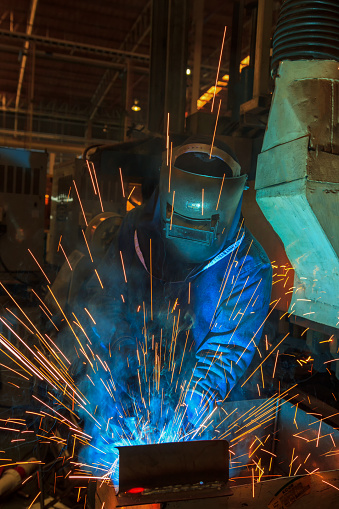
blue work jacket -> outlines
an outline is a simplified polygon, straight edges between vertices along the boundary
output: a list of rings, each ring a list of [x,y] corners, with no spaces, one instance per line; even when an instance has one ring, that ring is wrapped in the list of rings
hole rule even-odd
[[[192,389],[214,399],[224,399],[250,364],[260,339],[270,300],[272,280],[271,264],[264,250],[246,227],[239,222],[233,236],[224,248],[226,255],[200,265],[192,266],[183,265],[179,259],[172,259],[166,252],[162,235],[158,192],[156,191],[147,203],[129,212],[124,219],[115,242],[111,245],[99,270],[104,288],[89,305],[97,321],[96,331],[103,347],[117,349],[125,341],[135,342],[144,352],[146,340],[152,349],[157,345],[158,354],[162,342],[162,357],[167,347],[167,361],[178,367],[193,354],[194,360],[187,373]]]

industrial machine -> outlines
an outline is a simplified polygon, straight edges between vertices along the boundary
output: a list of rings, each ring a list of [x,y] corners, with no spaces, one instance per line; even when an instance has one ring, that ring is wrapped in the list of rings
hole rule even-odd
[[[153,137],[133,142],[100,147],[89,147],[85,152],[84,157],[60,164],[54,168],[53,182],[51,202],[51,222],[48,246],[47,261],[51,264],[60,267],[65,261],[65,254],[69,255],[83,243],[83,236],[80,230],[85,230],[92,219],[99,214],[110,212],[124,216],[126,212],[136,205],[140,205],[152,192],[158,180],[158,171],[161,164],[162,139]],[[60,239],[62,235],[62,246],[64,253],[60,247]]]
[[[283,4],[273,41],[272,72],[275,79],[275,89],[261,153],[258,158],[256,181],[257,201],[265,216],[281,239],[289,259],[295,271],[293,298],[288,312],[299,318],[299,322],[314,327],[317,323],[332,328],[333,334],[339,325],[339,236],[339,139],[338,112],[339,74],[338,66],[339,56],[338,47],[339,41],[338,2],[309,2],[306,14],[302,3],[288,0]]]
[[[5,148],[0,148],[0,281],[14,281],[17,277],[25,282],[32,281],[32,273],[40,271],[29,251],[35,256],[39,263],[42,263],[44,254],[44,217],[46,178],[46,170],[48,157],[47,153],[34,151]]]

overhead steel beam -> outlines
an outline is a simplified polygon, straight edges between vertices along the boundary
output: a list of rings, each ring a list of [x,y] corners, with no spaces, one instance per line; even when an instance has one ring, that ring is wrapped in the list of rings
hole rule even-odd
[[[81,57],[79,56],[62,53],[56,52],[58,53],[41,50],[35,50],[35,54],[36,58],[41,58],[49,60],[69,62],[72,63],[86,65],[97,67],[113,69],[118,70],[122,70],[126,69],[127,63],[108,62],[107,60],[99,60],[96,58]],[[13,46],[4,44],[0,44],[0,51],[12,53],[18,53],[23,52],[21,48],[17,46]],[[133,65],[131,67],[134,73],[143,74],[149,74],[149,71],[148,67],[145,67]]]
[[[34,34],[29,34],[21,32],[16,32],[3,29],[0,29],[0,36],[6,37],[17,40],[22,40],[33,41],[41,44],[80,52],[105,55],[112,58],[115,57],[134,58],[132,59],[148,62],[149,60],[149,55],[133,52],[135,51],[127,51],[120,49],[105,48],[105,47],[80,43],[72,41],[55,38],[47,37]]]
[[[58,136],[59,142],[55,142],[56,138],[55,135],[48,135],[40,133],[32,133],[32,136],[29,136],[26,131],[17,131],[17,136],[13,137],[13,132],[5,129],[0,129],[0,145],[4,147],[22,148],[26,148],[38,150],[45,150],[57,153],[65,153],[82,154],[85,148],[91,145],[110,145],[114,144],[114,140],[96,139],[92,138],[92,139],[68,136]]]
[[[137,19],[120,47],[122,51],[127,45],[132,45],[132,51],[135,51],[140,44],[150,31],[151,7],[151,1],[149,1]],[[91,111],[89,120],[93,119],[100,105],[118,77],[120,73],[115,72],[111,69],[107,69],[102,78],[91,100]]]
[[[82,110],[78,113],[74,110],[67,111],[67,109],[62,107],[56,108],[50,108],[46,105],[46,110],[37,109],[37,105],[34,110],[34,118],[42,118],[46,117],[51,120],[63,120],[79,122],[88,122],[88,112]],[[4,94],[2,97],[2,103],[0,106],[0,112],[7,113],[13,113],[17,112],[18,115],[29,115],[29,108],[17,108],[8,106],[6,102],[6,97]],[[117,121],[117,122],[121,120],[121,110],[112,110],[107,116],[98,118],[96,121],[99,124],[104,124],[111,121]]]
[[[27,60],[27,55],[29,48],[30,41],[26,39],[24,45],[24,52],[21,61],[16,97],[15,107],[18,108],[19,106],[20,99],[23,81]],[[32,0],[28,21],[27,22],[26,35],[29,36],[31,35],[33,29],[34,21],[38,0]],[[17,125],[15,125],[16,130]],[[17,122],[14,123],[17,124]]]

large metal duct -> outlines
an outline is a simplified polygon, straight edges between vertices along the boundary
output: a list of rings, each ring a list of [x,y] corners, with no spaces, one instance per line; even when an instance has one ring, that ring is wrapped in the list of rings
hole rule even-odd
[[[289,311],[295,315],[333,327],[339,327],[339,175],[339,133],[338,120],[339,80],[338,62],[339,58],[339,2],[335,0],[324,1],[316,0],[286,0],[283,5],[273,43],[272,71],[275,76],[275,89],[262,151],[258,158],[256,182],[257,201],[264,214],[284,243],[286,252],[295,271],[294,291]]]

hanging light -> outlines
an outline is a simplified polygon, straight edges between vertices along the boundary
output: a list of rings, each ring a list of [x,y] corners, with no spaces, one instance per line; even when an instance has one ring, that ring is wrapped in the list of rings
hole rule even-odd
[[[138,99],[134,99],[134,103],[131,108],[133,111],[137,112],[141,110],[141,107],[139,105],[139,101]]]

